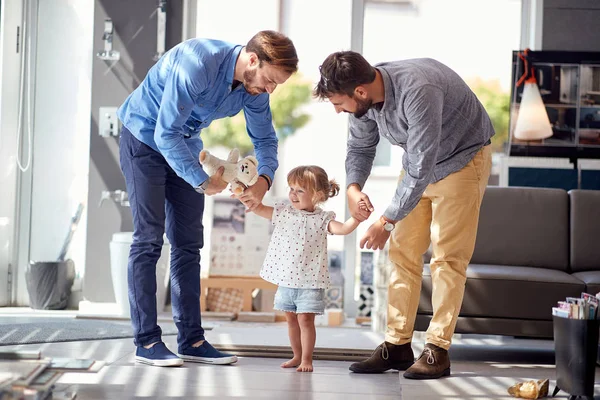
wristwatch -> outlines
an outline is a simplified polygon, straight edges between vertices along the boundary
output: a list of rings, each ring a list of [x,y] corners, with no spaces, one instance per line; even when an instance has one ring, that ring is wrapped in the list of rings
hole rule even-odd
[[[196,186],[196,191],[201,194],[204,194],[207,188],[208,188],[209,180],[210,179],[206,179],[205,181],[201,183],[197,188]]]
[[[394,230],[395,226],[396,225],[390,222],[382,215],[380,218],[380,220],[383,225],[384,230],[388,232],[390,232]]]

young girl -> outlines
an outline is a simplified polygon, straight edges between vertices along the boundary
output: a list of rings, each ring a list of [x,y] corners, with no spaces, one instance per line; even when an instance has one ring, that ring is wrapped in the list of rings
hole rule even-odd
[[[300,166],[290,171],[287,178],[290,189],[288,196],[290,203],[277,203],[273,208],[262,204],[253,211],[258,215],[271,220],[275,226],[260,275],[263,279],[278,285],[274,309],[285,311],[290,341],[294,357],[280,366],[284,368],[296,367],[299,372],[313,372],[312,357],[316,339],[314,320],[316,314],[324,314],[324,291],[329,285],[329,279],[327,249],[327,234],[346,235],[351,233],[360,223],[352,217],[344,223],[335,221],[335,213],[323,211],[318,205],[339,193],[339,185],[333,180],[329,180],[325,171],[317,166]]]

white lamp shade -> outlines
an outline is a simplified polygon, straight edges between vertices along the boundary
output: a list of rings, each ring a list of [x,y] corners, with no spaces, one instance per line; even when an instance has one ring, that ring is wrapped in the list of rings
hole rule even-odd
[[[523,93],[514,133],[515,138],[521,140],[538,140],[550,137],[553,135],[552,127],[549,120],[548,115],[541,97],[540,92],[536,83],[533,81],[531,82],[525,82]]]

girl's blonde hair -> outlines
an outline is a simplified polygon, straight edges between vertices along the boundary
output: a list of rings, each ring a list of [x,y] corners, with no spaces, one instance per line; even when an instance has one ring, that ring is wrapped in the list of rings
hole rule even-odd
[[[329,180],[328,176],[325,170],[318,166],[311,165],[307,166],[300,166],[293,169],[288,173],[287,180],[289,185],[295,184],[300,186],[306,190],[311,195],[313,203],[316,204],[323,202],[332,197],[336,196],[340,190],[340,186],[333,180]]]

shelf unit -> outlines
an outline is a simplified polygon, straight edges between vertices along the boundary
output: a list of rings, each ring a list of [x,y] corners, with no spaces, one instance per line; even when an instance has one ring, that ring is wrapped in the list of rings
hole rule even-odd
[[[556,157],[569,158],[575,165],[578,158],[600,158],[600,52],[534,51],[529,52],[530,64],[534,69],[540,92],[553,127],[554,135],[547,139],[536,141],[519,141],[512,136],[518,115],[523,86],[515,88],[515,84],[523,73],[523,66],[518,56],[519,51],[514,51],[512,59],[512,85],[510,111],[510,131],[509,156],[546,157]]]

